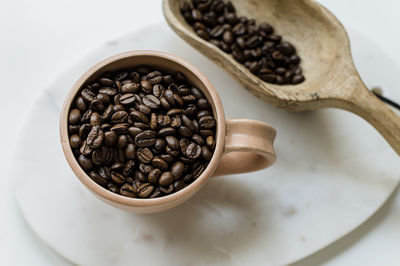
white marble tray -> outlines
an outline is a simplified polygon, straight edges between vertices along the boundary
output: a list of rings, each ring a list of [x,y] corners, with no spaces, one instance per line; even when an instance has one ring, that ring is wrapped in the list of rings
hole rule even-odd
[[[251,95],[226,73],[177,37],[165,24],[158,24],[110,42],[79,61],[41,94],[25,122],[15,160],[15,177],[19,184],[16,194],[17,201],[26,220],[36,234],[55,251],[72,262],[87,265],[122,265],[138,263],[145,265],[203,265],[207,264],[232,265],[269,265],[286,264],[298,260],[319,250],[353,230],[371,216],[386,200],[396,187],[400,178],[398,157],[378,134],[366,122],[347,112],[336,110],[323,110],[305,113],[290,113],[274,108]],[[112,208],[92,196],[77,180],[65,161],[59,142],[58,123],[60,109],[65,96],[75,80],[89,67],[98,61],[113,54],[134,49],[150,49],[166,51],[182,57],[195,65],[208,76],[219,92],[228,118],[251,118],[269,122],[278,129],[276,147],[278,159],[275,165],[269,169],[249,174],[222,177],[213,179],[192,199],[183,205],[163,213],[148,215],[136,215]],[[380,50],[362,36],[351,34],[356,63],[368,85],[382,85],[388,93],[399,100],[397,76],[400,71]]]

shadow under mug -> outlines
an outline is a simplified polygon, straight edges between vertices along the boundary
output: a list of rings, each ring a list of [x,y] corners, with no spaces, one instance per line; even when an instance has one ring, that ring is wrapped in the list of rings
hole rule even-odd
[[[246,119],[233,119],[225,120],[222,103],[215,89],[208,79],[196,68],[178,57],[166,53],[155,51],[130,51],[113,56],[98,63],[85,72],[72,87],[68,94],[62,109],[60,124],[60,137],[64,154],[72,170],[82,183],[96,196],[107,203],[115,207],[140,213],[152,213],[170,209],[186,201],[196,193],[211,176],[234,174],[254,171],[269,167],[276,159],[273,144],[276,134],[276,130],[268,124],[259,121]],[[68,131],[68,115],[72,104],[76,96],[80,91],[83,85],[96,79],[103,73],[109,71],[117,71],[123,69],[129,69],[141,65],[149,65],[161,70],[172,72],[180,72],[184,74],[191,85],[201,89],[211,106],[217,122],[216,131],[216,146],[211,160],[202,174],[188,186],[179,191],[163,197],[149,199],[131,198],[119,195],[107,190],[96,183],[86,174],[77,161],[70,146]]]

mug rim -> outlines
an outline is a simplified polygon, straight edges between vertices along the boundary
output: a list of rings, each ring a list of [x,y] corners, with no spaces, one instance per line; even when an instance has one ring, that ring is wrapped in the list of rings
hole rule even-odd
[[[221,100],[215,88],[204,74],[194,66],[183,59],[174,55],[164,52],[149,50],[135,50],[117,54],[102,60],[91,67],[81,75],[68,92],[62,108],[59,127],[60,127],[60,138],[63,151],[69,165],[80,181],[92,192],[109,201],[129,207],[159,207],[171,205],[178,201],[188,199],[196,193],[214,173],[223,154],[225,142],[225,116]],[[140,56],[158,57],[179,65],[187,70],[197,78],[208,92],[210,97],[206,96],[213,107],[214,115],[217,122],[215,137],[216,143],[212,158],[206,168],[199,177],[186,187],[174,193],[160,197],[154,198],[132,198],[120,195],[110,191],[93,181],[86,172],[82,169],[74,155],[70,145],[68,129],[68,119],[70,108],[76,96],[84,84],[95,74],[101,71],[105,67],[117,61]]]

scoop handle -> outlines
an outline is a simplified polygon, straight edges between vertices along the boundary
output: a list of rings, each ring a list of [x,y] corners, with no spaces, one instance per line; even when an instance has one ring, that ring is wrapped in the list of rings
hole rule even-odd
[[[373,126],[386,140],[400,157],[400,115],[395,113],[388,105],[383,102],[363,85],[364,86],[356,91],[351,100],[352,106],[350,106],[349,110],[363,118]]]
[[[226,121],[226,131],[224,152],[221,158],[218,166],[213,176],[235,174],[255,171],[263,169],[270,166],[275,162],[276,158],[275,152],[273,147],[273,143],[276,135],[276,130],[271,126],[261,121],[246,119],[230,119]]]

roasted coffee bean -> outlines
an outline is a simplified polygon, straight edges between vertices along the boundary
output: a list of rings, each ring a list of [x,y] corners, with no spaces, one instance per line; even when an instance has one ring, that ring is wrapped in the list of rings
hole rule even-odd
[[[79,163],[83,170],[87,171],[91,169],[92,169],[93,165],[91,160],[83,155],[79,155],[78,159],[78,163]]]
[[[100,93],[105,94],[109,96],[115,96],[117,94],[117,90],[114,88],[108,87],[104,87],[100,89],[99,92]]]
[[[171,170],[171,175],[173,176],[174,180],[177,180],[181,178],[184,170],[184,164],[182,162],[176,161],[171,167],[170,172]]]
[[[155,149],[160,151],[165,148],[165,147],[167,144],[165,140],[163,139],[157,139],[154,145],[154,147]]]
[[[165,172],[163,172],[160,177],[158,181],[160,185],[165,187],[168,186],[173,183],[174,179],[171,173],[172,172],[167,171]]]
[[[292,82],[290,83],[294,84],[298,84],[304,81],[304,76],[300,74],[298,74],[294,76],[293,75]]]
[[[183,137],[191,137],[192,133],[192,131],[188,128],[184,126],[180,126],[178,129],[178,134]]]
[[[174,135],[176,134],[176,130],[174,128],[170,127],[164,127],[166,128],[161,128],[163,129],[159,130],[158,134],[161,136]]]
[[[153,184],[158,184],[158,181],[160,177],[162,172],[161,171],[160,169],[155,168],[153,169],[152,169],[148,175],[148,181]]]
[[[142,98],[143,104],[151,108],[152,109],[157,109],[159,108],[161,103],[159,99],[155,96],[150,94]]]
[[[194,143],[192,143],[187,147],[186,151],[186,155],[189,159],[193,159],[194,160],[198,158],[201,154],[201,147],[198,145]]]
[[[153,95],[157,97],[158,98],[162,96],[164,91],[165,90],[163,86],[159,84],[157,84],[153,86]]]
[[[76,100],[75,99],[75,104],[76,108],[80,110],[81,112],[85,112],[87,110],[87,106],[85,102],[81,96],[78,96]]]
[[[201,128],[207,129],[214,128],[216,125],[216,120],[211,116],[204,116],[199,119],[199,124]]]
[[[88,124],[84,124],[80,126],[79,131],[79,135],[81,138],[82,139],[86,139],[91,129],[91,126]]]
[[[176,192],[184,188],[185,187],[185,183],[184,180],[180,179],[182,180],[178,180],[174,182],[174,192]]]
[[[155,132],[150,130],[146,130],[136,135],[135,140],[135,144],[139,147],[147,147],[152,146],[155,144],[156,140],[155,136]]]
[[[121,96],[119,100],[122,105],[129,105],[135,102],[135,97],[133,93],[126,93]]]
[[[75,134],[73,135],[71,135],[70,140],[70,144],[73,149],[77,149],[81,147],[82,141],[82,139],[78,136],[80,135]]]
[[[162,80],[162,76],[161,72],[157,71],[152,71],[154,72],[150,72],[146,77],[148,82],[149,81],[152,84],[157,84],[161,82]]]
[[[163,159],[165,161],[169,164],[172,164],[175,160],[176,159],[172,156],[168,154],[162,154],[158,156],[160,157],[159,158]]]
[[[172,117],[171,122],[171,127],[176,128],[178,128],[181,124],[181,119],[179,115],[176,115]]]
[[[104,137],[104,133],[100,128],[99,126],[93,126],[90,132],[89,132],[86,142],[87,140],[87,145],[94,149],[98,148],[102,144]]]
[[[115,124],[122,123],[126,122],[128,120],[129,114],[125,111],[118,111],[114,113],[111,117],[111,122]]]
[[[108,131],[104,133],[104,141],[105,145],[109,146],[110,147],[114,146],[116,144],[118,137],[117,133],[116,133],[113,131]]]
[[[152,112],[150,122],[150,127],[152,130],[156,130],[156,129],[158,125],[157,116],[154,112],[153,114]]]
[[[149,185],[146,186],[139,191],[138,195],[142,198],[148,198],[152,193],[154,189],[154,186],[153,186],[149,184]]]
[[[88,156],[93,152],[93,148],[87,144],[87,143],[86,139],[85,141],[83,141],[79,151],[80,151],[81,154]]]
[[[107,184],[108,190],[114,193],[118,194],[120,193],[120,189],[114,184],[110,182],[110,183]]]
[[[136,121],[144,123],[149,123],[149,120],[146,115],[139,111],[133,110],[135,111],[130,112],[130,116]]]
[[[172,136],[167,136],[165,139],[167,143],[172,149],[177,150],[180,148],[179,141],[176,137]]]
[[[204,164],[200,164],[197,168],[194,169],[193,174],[193,178],[194,180],[198,178],[202,173],[205,169],[206,168]]]
[[[95,171],[91,171],[89,174],[90,178],[98,184],[104,187],[108,184],[108,180],[103,178],[97,173]]]
[[[160,186],[162,187],[160,187],[160,191],[166,194],[167,194],[167,195],[172,193],[174,188],[173,184],[171,184],[167,187]]]
[[[83,91],[82,89],[81,95],[84,101],[89,102],[89,103],[94,100],[96,95],[91,91],[88,89],[84,89]]]
[[[78,123],[79,121],[80,123],[81,117],[81,113],[79,109],[74,109],[70,111],[68,121],[70,124],[74,124],[73,125]]]
[[[151,70],[146,66],[140,66],[133,71],[121,70],[115,73],[103,73],[100,79],[84,86],[73,102],[68,119],[68,130],[71,148],[82,168],[95,182],[113,192],[129,197],[153,198],[169,194],[184,188],[200,175],[207,165],[205,164],[212,156],[215,145],[214,136],[216,123],[210,105],[200,89],[189,86],[183,73],[164,73],[158,70]],[[196,5],[204,20],[195,24],[196,30],[203,30],[217,23],[216,12],[211,9],[212,0],[200,0]],[[285,80],[301,74],[288,58],[285,65],[278,65],[286,71],[281,75]],[[221,34],[218,38],[222,39],[223,32],[230,31],[236,25],[225,24],[220,27]],[[239,50],[234,34],[232,34],[232,49]],[[236,16],[226,14],[231,23]],[[251,36],[243,35],[244,43]],[[270,72],[275,73],[275,67]],[[279,74],[283,71],[278,69]]]
[[[95,112],[93,113],[92,114],[90,118],[90,124],[92,127],[96,126],[100,126],[101,124],[101,118],[99,114],[100,113]]]
[[[150,93],[152,90],[152,85],[149,81],[145,80],[143,80],[140,82],[142,90],[147,93]]]
[[[121,148],[125,148],[127,146],[128,142],[128,140],[127,135],[120,135],[119,137],[118,135],[117,147],[121,149]]]
[[[163,159],[159,158],[154,158],[152,161],[152,165],[157,168],[164,171],[168,169],[168,164]]]
[[[189,146],[190,142],[188,139],[184,138],[183,137],[180,141],[180,145],[181,153],[184,155],[186,155],[186,151],[188,146]]]
[[[120,189],[120,194],[127,197],[136,198],[137,196],[137,192],[135,188],[131,185],[127,183],[125,183]]]
[[[120,123],[122,124],[117,124],[113,126],[112,126],[110,130],[116,132],[118,134],[123,134],[127,133],[128,129],[129,123]]]
[[[153,155],[150,149],[146,148],[139,148],[136,154],[139,161],[140,161],[144,163],[150,163],[152,161],[153,157]]]
[[[113,85],[113,80],[107,78],[101,77],[103,78],[99,78],[99,80],[97,81],[99,81],[101,85],[106,86],[108,87]]]
[[[125,153],[125,157],[128,159],[133,160],[136,158],[136,148],[134,144],[133,143],[129,143],[126,147],[124,153]]]

